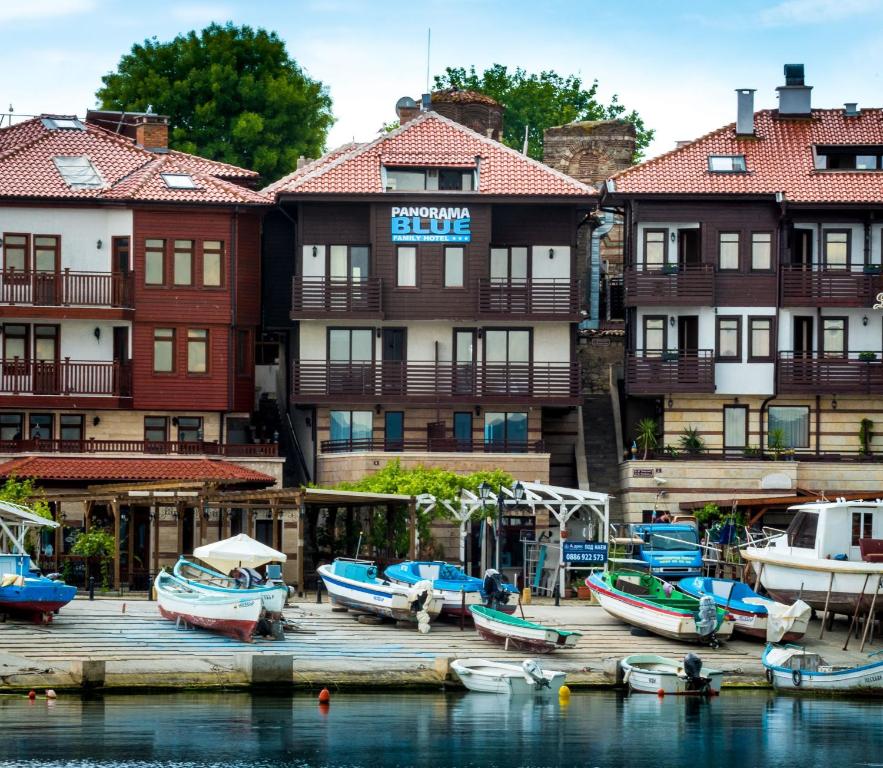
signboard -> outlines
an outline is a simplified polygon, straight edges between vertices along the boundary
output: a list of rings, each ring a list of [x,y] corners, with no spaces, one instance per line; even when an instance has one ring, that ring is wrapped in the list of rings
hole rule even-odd
[[[564,562],[586,565],[596,565],[601,566],[607,561],[608,551],[608,546],[606,542],[570,541],[564,541],[562,550]]]
[[[391,238],[394,243],[469,243],[471,239],[471,219],[468,207],[402,206],[391,206]]]

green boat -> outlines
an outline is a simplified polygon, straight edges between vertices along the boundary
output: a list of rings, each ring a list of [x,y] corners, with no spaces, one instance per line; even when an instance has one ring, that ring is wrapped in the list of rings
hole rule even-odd
[[[574,647],[582,634],[577,631],[565,630],[541,625],[482,606],[469,606],[477,632],[484,638],[492,642],[502,643],[507,650],[511,648],[532,653],[548,653],[557,649]]]

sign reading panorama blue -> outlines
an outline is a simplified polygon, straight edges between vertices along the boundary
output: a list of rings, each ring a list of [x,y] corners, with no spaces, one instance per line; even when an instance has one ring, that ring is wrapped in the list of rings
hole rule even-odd
[[[391,238],[393,242],[406,242],[469,243],[471,239],[471,219],[468,207],[392,206],[391,211]]]
[[[563,556],[565,562],[592,565],[602,565],[607,561],[608,551],[608,545],[604,542],[572,541],[567,540],[563,542]]]

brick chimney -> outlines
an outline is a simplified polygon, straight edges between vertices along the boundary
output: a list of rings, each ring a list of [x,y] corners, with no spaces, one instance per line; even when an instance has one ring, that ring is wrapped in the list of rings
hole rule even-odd
[[[135,128],[135,143],[151,151],[168,150],[168,118],[164,116],[145,114],[137,117],[134,122]]]
[[[401,126],[412,120],[420,114],[421,108],[413,98],[406,96],[399,99],[396,103],[395,109]]]

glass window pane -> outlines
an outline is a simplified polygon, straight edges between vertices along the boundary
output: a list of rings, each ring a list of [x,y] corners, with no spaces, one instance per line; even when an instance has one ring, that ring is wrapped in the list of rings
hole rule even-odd
[[[511,250],[511,278],[514,280],[526,280],[528,271],[528,249],[525,247],[513,247]]]
[[[348,267],[348,250],[346,245],[332,245],[330,248],[330,277],[337,279],[345,279],[349,276]]]
[[[416,287],[416,248],[410,247],[400,247],[398,250],[398,286],[409,287]]]
[[[373,411],[352,411],[352,438],[354,441],[358,440],[371,441],[373,434]]]
[[[737,357],[739,350],[739,321],[736,319],[719,319],[718,349],[718,356],[724,358]]]
[[[192,282],[192,259],[193,241],[189,240],[175,240],[174,265],[174,284],[179,285],[190,285]]]
[[[203,373],[207,372],[207,331],[192,329],[188,331],[188,372],[193,373]]]
[[[34,342],[34,356],[36,360],[43,361],[55,361],[57,356],[57,339],[54,337],[46,337],[36,336]]]
[[[741,407],[724,406],[724,442],[725,448],[744,448],[747,440],[746,429],[746,409]]]
[[[351,276],[355,281],[369,277],[369,260],[370,248],[363,246],[352,246],[350,249],[350,272]]]
[[[463,287],[464,283],[463,266],[464,249],[460,247],[449,247],[445,249],[445,268],[444,283],[445,287]]]
[[[491,248],[490,273],[491,281],[503,281],[507,280],[509,275],[508,260],[508,249],[502,248]]]
[[[329,337],[329,359],[332,361],[350,361],[350,330],[333,329],[328,331]]]
[[[661,268],[665,260],[665,232],[657,231],[645,231],[644,254],[644,260],[646,268]]]
[[[203,260],[203,285],[209,287],[216,287],[222,285],[221,272],[222,256],[220,252],[212,251],[204,251]]]
[[[856,155],[856,169],[861,170],[875,170],[877,167],[877,155]]]
[[[41,439],[45,440],[52,439],[53,435],[53,423],[54,419],[52,414],[45,414],[31,413],[29,416],[29,434],[31,439]]]
[[[771,258],[771,237],[770,233],[752,233],[752,263],[751,268],[754,270],[770,270],[772,265]]]
[[[843,356],[845,353],[845,320],[841,318],[823,318],[823,351],[826,356]]]
[[[0,414],[0,439],[5,441],[22,439],[22,432],[23,418],[21,414]]]
[[[351,413],[348,411],[330,411],[330,439],[333,441],[348,441],[351,437]]]
[[[510,444],[523,445],[527,444],[527,413],[523,412],[513,412],[507,414],[507,440]]]
[[[665,330],[664,326],[665,320],[660,318],[645,319],[644,349],[650,351],[662,351],[664,348],[664,340]]]
[[[474,335],[472,331],[457,331],[455,335],[455,349],[454,358],[455,362],[464,363],[472,363],[474,359]]]
[[[145,263],[145,284],[162,284],[164,281],[164,240],[146,240]]]
[[[509,362],[518,363],[528,363],[530,355],[530,332],[526,330],[508,331],[509,339]]]
[[[487,362],[505,362],[507,358],[507,332],[499,330],[489,330],[485,332],[485,358]]]
[[[63,414],[59,416],[60,422],[60,438],[63,440],[80,440],[84,439],[84,419],[83,415]]]
[[[178,418],[177,439],[181,442],[198,442],[202,440],[203,434],[202,430],[203,422],[202,417],[189,417],[183,416]]]
[[[771,342],[771,321],[764,319],[751,319],[751,337],[750,341],[751,347],[750,353],[752,357],[769,357],[771,353],[770,340]]]
[[[351,331],[352,337],[352,348],[351,356],[352,361],[369,362],[373,359],[374,335],[372,329],[360,329]]]
[[[424,190],[426,185],[425,178],[425,172],[421,170],[417,171],[402,169],[392,169],[386,168],[386,174],[387,180],[386,187],[387,191],[420,191]]]
[[[739,269],[739,233],[720,233],[720,245],[719,268],[723,270],[735,270]]]
[[[505,442],[505,413],[497,413],[489,412],[485,414],[484,438],[486,443],[501,443]]]
[[[144,437],[145,441],[164,442],[167,440],[167,417],[153,416],[144,416]]]
[[[770,406],[768,410],[768,446],[774,442],[774,430],[782,429],[784,441],[784,447],[789,448],[807,448],[809,444],[809,409],[805,407]]]
[[[825,251],[825,263],[827,267],[837,269],[845,269],[848,264],[848,232],[826,231],[824,239]]]

